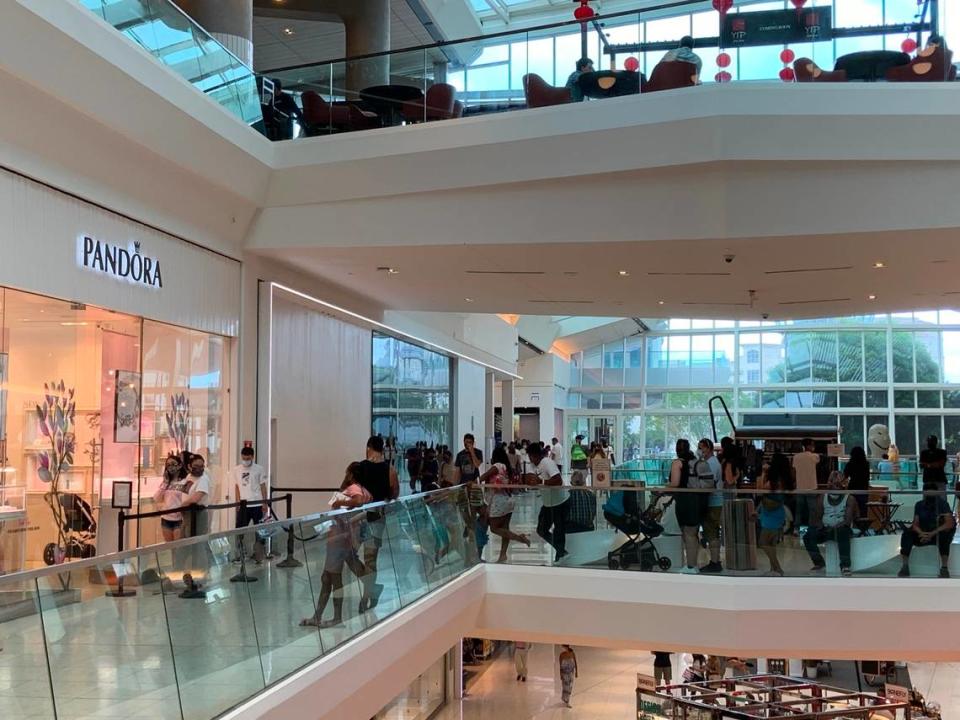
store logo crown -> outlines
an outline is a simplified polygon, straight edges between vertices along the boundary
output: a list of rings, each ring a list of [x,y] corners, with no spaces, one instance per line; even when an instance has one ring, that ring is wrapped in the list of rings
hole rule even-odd
[[[97,240],[89,236],[79,236],[77,245],[78,263],[81,267],[97,272],[109,275],[117,279],[140,285],[161,289],[163,286],[160,260],[141,254],[141,241],[134,241],[132,250],[114,245],[105,241]]]

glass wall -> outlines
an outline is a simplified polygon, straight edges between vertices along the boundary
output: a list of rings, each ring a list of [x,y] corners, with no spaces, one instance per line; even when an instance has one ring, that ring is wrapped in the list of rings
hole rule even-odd
[[[784,322],[727,321],[676,319],[647,321],[650,333],[587,349],[572,356],[568,415],[590,415],[592,410],[618,411],[625,459],[670,450],[675,438],[712,436],[706,403],[713,394],[722,395],[738,424],[788,413],[803,422],[837,421],[847,446],[862,445],[871,424],[887,424],[902,454],[915,455],[928,434],[937,434],[951,455],[960,451],[960,311],[937,311]],[[730,430],[725,417],[717,424],[720,435]]]
[[[387,438],[394,438],[399,448],[407,448],[421,441],[433,446],[451,444],[452,422],[452,360],[447,356],[387,335],[373,333],[372,420],[373,432]]]
[[[159,481],[165,454],[183,448],[206,455],[214,498],[226,465],[222,445],[227,433],[227,339],[183,329],[120,313],[18,291],[0,288],[0,477],[3,486],[24,488],[27,509],[24,517],[6,517],[0,507],[0,572],[116,549],[116,511],[110,507],[115,482],[130,483],[133,511],[153,509],[152,497]],[[159,539],[157,520],[132,528],[127,543],[152,543]],[[21,557],[17,568],[3,562],[3,557]]]

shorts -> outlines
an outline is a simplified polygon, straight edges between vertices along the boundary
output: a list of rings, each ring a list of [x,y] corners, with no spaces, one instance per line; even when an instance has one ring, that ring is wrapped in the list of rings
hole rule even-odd
[[[503,517],[512,513],[515,507],[515,501],[513,497],[502,492],[498,492],[492,497],[488,516],[494,518]]]
[[[175,530],[181,528],[183,523],[182,519],[180,520],[169,520],[161,518],[161,527],[168,530]]]

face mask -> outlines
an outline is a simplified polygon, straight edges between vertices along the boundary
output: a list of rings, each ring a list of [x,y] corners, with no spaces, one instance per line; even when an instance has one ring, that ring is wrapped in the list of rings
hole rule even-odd
[[[246,460],[242,460],[242,464],[243,466],[248,468],[252,466],[252,460],[244,459]]]
[[[190,472],[192,476],[196,477],[200,477],[204,474],[204,469],[202,468],[191,468]]]
[[[701,449],[698,449],[697,453],[697,457],[702,460],[705,459],[705,455],[706,455],[705,451]]]
[[[179,468],[174,466],[165,468],[164,477],[169,480],[175,479],[179,474]]]

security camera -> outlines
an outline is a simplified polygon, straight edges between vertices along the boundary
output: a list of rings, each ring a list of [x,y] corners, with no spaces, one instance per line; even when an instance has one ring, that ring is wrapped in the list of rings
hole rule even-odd
[[[735,255],[731,254],[726,254],[728,255],[724,255],[724,262],[728,264],[732,263],[735,259]]]
[[[769,317],[769,313],[764,312],[761,316],[763,320],[767,320]]]

